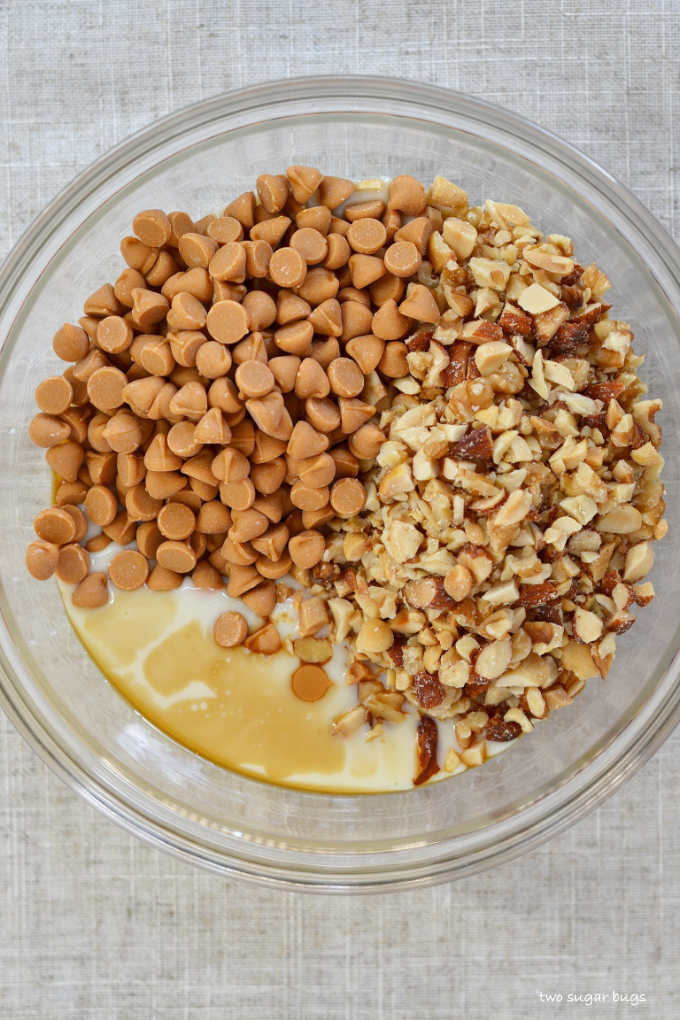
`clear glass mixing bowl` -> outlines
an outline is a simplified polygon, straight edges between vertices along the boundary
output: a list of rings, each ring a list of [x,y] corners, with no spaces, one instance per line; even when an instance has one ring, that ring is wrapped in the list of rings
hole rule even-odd
[[[358,889],[405,886],[472,873],[529,849],[596,805],[657,748],[678,720],[678,672],[680,563],[678,478],[680,250],[634,197],[593,162],[552,135],[507,112],[443,89],[389,79],[328,77],[269,83],[208,100],[166,118],[119,145],[77,178],[36,220],[11,253],[0,276],[0,491],[0,653],[2,704],[17,727],[52,769],[110,817],[155,844],[210,868],[301,888]],[[581,263],[596,260],[614,282],[612,297],[616,315],[632,323],[646,361],[643,372],[652,393],[663,397],[670,536],[660,547],[653,579],[659,596],[620,643],[615,667],[605,682],[592,681],[578,700],[484,767],[424,789],[380,796],[328,796],[275,788],[223,770],[189,752],[155,729],[110,687],[74,637],[53,584],[40,585],[27,576],[23,559],[33,516],[49,499],[49,479],[42,456],[26,437],[37,380],[63,368],[51,351],[51,337],[61,322],[78,317],[84,296],[122,269],[117,245],[138,210],[147,207],[186,208],[198,215],[218,209],[265,171],[277,171],[290,163],[315,164],[335,174],[355,178],[409,172],[427,181],[439,172],[462,184],[476,201],[491,196],[523,206],[539,226],[573,236]]]

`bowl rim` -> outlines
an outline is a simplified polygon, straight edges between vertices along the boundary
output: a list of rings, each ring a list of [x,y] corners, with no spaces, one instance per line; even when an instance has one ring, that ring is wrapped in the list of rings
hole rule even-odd
[[[119,825],[157,847],[221,873],[237,875],[271,885],[303,890],[339,892],[362,892],[418,886],[469,875],[535,848],[603,801],[633,771],[649,759],[680,721],[680,684],[669,697],[640,742],[618,747],[622,732],[595,761],[600,763],[592,782],[558,804],[549,807],[555,792],[516,812],[509,834],[458,856],[452,848],[418,865],[409,860],[378,868],[355,865],[327,870],[310,853],[291,863],[265,861],[256,853],[238,854],[200,842],[150,814],[82,767],[55,739],[10,678],[12,670],[3,653],[0,658],[0,705],[24,739],[55,774]],[[125,166],[154,151],[161,137],[166,145],[189,125],[203,127],[217,118],[298,101],[339,100],[382,100],[459,115],[531,144],[586,182],[610,202],[615,200],[621,214],[655,249],[676,287],[680,287],[680,249],[665,229],[631,192],[590,157],[550,131],[513,112],[464,93],[418,81],[371,75],[312,75],[261,82],[195,102],[154,121],[117,143],[80,172],[50,201],[23,232],[0,267],[0,311],[5,306],[30,263],[36,259],[54,229],[91,194]],[[667,663],[666,672],[679,671],[680,653]]]

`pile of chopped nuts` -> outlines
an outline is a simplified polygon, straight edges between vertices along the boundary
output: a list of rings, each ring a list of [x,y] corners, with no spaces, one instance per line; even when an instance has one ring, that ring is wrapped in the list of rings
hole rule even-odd
[[[357,706],[334,722],[335,732],[348,735],[368,723],[372,736],[403,719],[407,701],[419,713],[416,782],[486,760],[486,741],[510,741],[574,697],[590,677],[606,675],[614,659],[615,637],[633,624],[632,605],[646,605],[655,594],[644,578],[653,565],[652,542],[665,534],[658,400],[645,399],[629,325],[608,317],[608,279],[594,266],[578,266],[569,237],[541,234],[519,207],[490,201],[470,208],[466,192],[438,176],[428,192],[408,174],[393,178],[384,199],[310,167],[292,166],[282,175],[263,175],[216,218],[145,210],[120,246],[129,268],[86,300],[84,318],[57,331],[53,349],[72,366],[38,386],[30,434],[58,479],[54,506],[39,513],[26,561],[32,576],[72,582],[74,605],[96,607],[109,599],[108,588],[170,590],[189,576],[199,588],[226,588],[263,618],[253,633],[237,611],[221,615],[214,632],[218,644],[270,655],[283,644],[270,616],[276,604],[292,595],[300,617],[295,652],[309,668],[297,678],[299,691],[326,691],[322,667],[332,643],[347,642],[353,654],[347,681],[357,685]],[[106,573],[90,571],[89,554],[113,541],[122,546]],[[457,749],[437,760],[438,724],[454,726]],[[86,540],[89,524],[102,530]]]

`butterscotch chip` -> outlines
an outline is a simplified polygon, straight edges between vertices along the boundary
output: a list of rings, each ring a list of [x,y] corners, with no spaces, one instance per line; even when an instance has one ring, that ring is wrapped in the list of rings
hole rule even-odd
[[[270,528],[262,535],[252,540],[252,547],[256,552],[260,553],[270,560],[275,561],[279,560],[285,551],[289,536],[289,531],[285,524],[279,524]]]
[[[187,232],[179,240],[179,251],[188,268],[200,267],[207,268],[216,251],[218,246],[216,241],[209,237],[195,232]]]
[[[197,588],[207,590],[220,590],[225,586],[222,577],[221,572],[207,560],[200,560],[191,575],[192,584]]]
[[[75,526],[75,533],[73,539],[74,542],[81,542],[87,533],[88,525],[87,519],[84,513],[78,506],[66,504],[61,508],[73,519]]]
[[[300,363],[300,358],[294,355],[283,355],[270,359],[268,365],[275,378],[276,382],[282,393],[286,393],[290,392],[294,389],[298,370]]]
[[[102,436],[108,445],[107,449],[111,449],[117,453],[132,453],[141,445],[143,437],[140,424],[136,417],[128,411],[121,409],[109,419],[102,430]]]
[[[130,488],[139,483],[143,480],[145,472],[143,458],[133,454],[118,454],[116,458],[116,464],[119,481],[126,488]]]
[[[76,481],[83,461],[84,454],[81,445],[72,441],[48,448],[45,454],[45,459],[48,465],[59,478],[72,483]]]
[[[242,305],[246,312],[248,320],[249,329],[255,332],[266,329],[275,322],[277,314],[277,305],[273,298],[264,291],[253,290],[247,293],[243,300]]]
[[[62,507],[66,504],[80,505],[83,502],[87,491],[87,486],[80,481],[76,481],[72,482],[62,481],[56,492],[55,501],[56,505]]]
[[[59,359],[69,362],[76,362],[84,358],[90,348],[90,340],[86,332],[80,327],[65,323],[55,334],[53,340],[53,348]]]
[[[414,243],[407,241],[396,241],[387,248],[384,257],[385,269],[392,274],[401,278],[413,276],[422,261],[421,255]]]
[[[135,486],[126,493],[125,498],[125,505],[127,513],[131,521],[146,521],[155,519],[162,505],[160,500],[151,496],[142,484]]]
[[[157,550],[156,557],[158,564],[179,574],[189,573],[196,567],[197,557],[191,546],[186,542],[174,540],[167,540],[160,544]]]
[[[241,393],[246,397],[263,397],[275,387],[275,378],[268,365],[254,359],[241,363],[235,372],[235,381]]]
[[[426,256],[428,242],[434,229],[432,221],[426,216],[420,216],[410,221],[395,232],[394,236],[395,240],[399,240],[410,241],[415,244],[419,251],[422,257]]]
[[[398,341],[393,341],[386,344],[383,354],[378,366],[379,371],[384,375],[390,378],[402,378],[409,373],[407,357],[408,350],[405,343]]]
[[[213,500],[202,504],[199,511],[196,523],[196,527],[199,532],[210,535],[220,535],[226,532],[231,525],[231,516],[225,506],[219,500]]]
[[[120,552],[114,557],[108,568],[109,578],[116,587],[122,590],[131,591],[140,588],[146,581],[149,571],[149,565],[147,560],[140,552],[127,549]]]
[[[359,428],[375,414],[375,407],[356,398],[339,398],[340,416],[340,425],[342,432],[348,435],[354,432]]]
[[[389,300],[393,300],[398,303],[402,298],[406,289],[406,284],[404,280],[391,274],[386,273],[383,277],[370,286],[370,296],[373,304],[379,307]]]
[[[276,589],[273,581],[265,581],[252,589],[241,596],[243,601],[250,609],[261,617],[265,619],[270,615],[276,604]]]
[[[183,575],[157,564],[151,571],[147,580],[147,587],[152,590],[157,591],[168,591],[177,589],[182,585],[183,579]]]
[[[152,327],[164,319],[170,306],[168,300],[161,294],[145,288],[133,288],[132,293],[133,302],[132,309],[133,321],[144,329]]]
[[[85,506],[87,514],[91,522],[99,526],[109,525],[114,519],[118,510],[118,501],[111,489],[101,485],[96,485],[89,490],[85,499]]]
[[[372,333],[379,338],[387,341],[401,339],[409,331],[410,320],[400,312],[394,300],[387,300],[375,313],[372,320]]]
[[[342,340],[346,342],[358,335],[365,335],[371,331],[373,314],[371,308],[366,306],[363,302],[348,300],[343,302],[341,307],[342,313]]]
[[[133,331],[129,323],[122,317],[115,315],[110,315],[100,321],[97,327],[96,336],[97,345],[104,351],[108,353],[118,354],[128,349],[132,343]]]
[[[258,223],[250,230],[250,238],[253,240],[262,240],[266,242],[273,248],[279,243],[286,232],[292,221],[289,216],[276,216]]]
[[[259,557],[256,561],[255,565],[258,573],[266,579],[277,580],[283,577],[290,571],[292,564],[290,557],[285,553],[279,559],[274,561],[264,556]]]
[[[234,344],[249,332],[247,314],[242,305],[235,301],[219,301],[210,308],[207,318],[207,328],[211,336],[222,343],[227,344]]]
[[[42,381],[37,387],[35,393],[36,403],[42,412],[52,415],[60,415],[70,406],[73,394],[73,388],[67,379],[62,376],[54,376]]]
[[[340,355],[340,346],[336,337],[329,337],[325,340],[312,342],[311,356],[326,370],[331,362]]]
[[[328,250],[327,255],[323,263],[324,267],[329,270],[336,270],[341,268],[346,265],[351,254],[351,249],[344,235],[336,233],[330,233],[327,237]]]
[[[268,274],[269,266],[272,255],[272,247],[266,240],[255,240],[251,241],[243,242],[246,252],[246,273],[248,277],[255,278],[265,278]]]
[[[368,423],[362,426],[351,435],[348,442],[349,448],[353,455],[362,460],[370,460],[376,457],[386,439],[385,435],[379,427],[374,423]]]
[[[52,576],[58,566],[59,548],[56,544],[42,540],[30,542],[26,552],[26,566],[32,576],[39,580],[46,580]]]
[[[362,483],[354,478],[342,478],[334,483],[330,491],[330,503],[335,512],[342,517],[351,517],[358,513],[364,506],[366,495],[366,491]]]
[[[289,182],[293,197],[296,201],[303,204],[309,201],[312,195],[317,189],[322,181],[323,177],[320,171],[316,168],[303,165],[290,165],[285,172]]]
[[[98,368],[89,378],[87,382],[87,390],[90,401],[98,409],[104,411],[111,411],[121,406],[124,401],[123,393],[128,383],[127,377],[121,370],[111,366]]]
[[[250,651],[254,653],[270,655],[275,653],[281,649],[281,641],[280,636],[275,626],[271,623],[267,623],[261,628],[250,635],[244,643],[246,648]]]
[[[108,547],[113,540],[103,533],[99,534],[94,536],[85,542],[84,548],[89,552],[93,553],[98,552]]]
[[[227,445],[231,439],[231,431],[220,408],[214,407],[205,413],[195,426],[194,439],[197,443],[204,444]]]
[[[290,354],[302,357],[309,355],[314,331],[312,324],[308,321],[297,321],[281,327],[275,331],[274,340],[278,348]]]
[[[307,274],[307,264],[302,254],[293,247],[283,247],[274,252],[269,263],[269,276],[279,287],[292,288],[300,286],[303,282]]]
[[[100,572],[90,574],[78,584],[72,594],[72,604],[79,608],[95,608],[103,606],[109,599],[107,574]]]
[[[163,539],[155,521],[149,521],[141,524],[136,528],[135,539],[138,549],[147,559],[151,560],[155,559],[157,550]]]
[[[245,565],[233,564],[230,569],[227,589],[227,593],[230,597],[237,598],[258,585],[261,581],[261,577],[255,568],[251,565]]]
[[[169,328],[174,331],[191,330],[201,330],[206,324],[207,314],[203,303],[192,294],[186,291],[181,291],[173,297],[171,307],[166,317]]]
[[[234,425],[232,431],[231,446],[247,457],[251,456],[255,447],[255,439],[256,431],[252,422],[245,418],[238,423]]]
[[[399,313],[423,322],[436,323],[440,316],[439,308],[431,291],[423,285],[419,284],[409,285],[406,299],[399,306]]]
[[[410,175],[398,175],[390,181],[389,196],[389,207],[400,211],[409,216],[418,216],[425,211],[427,203],[424,187],[420,181]]]
[[[330,391],[330,385],[328,376],[317,360],[313,358],[304,358],[300,364],[296,373],[295,388],[295,394],[303,400],[309,397],[326,397]]]
[[[335,465],[336,477],[354,477],[358,476],[359,466],[357,459],[349,450],[347,446],[341,445],[333,448],[330,453]]]
[[[40,512],[34,519],[34,529],[39,538],[46,542],[59,546],[74,540],[76,532],[76,523],[70,514],[63,508],[53,507]]]
[[[327,436],[318,432],[310,423],[300,419],[293,428],[287,447],[287,454],[297,460],[301,460],[322,453],[328,448],[329,442]]]
[[[314,265],[324,261],[328,252],[328,244],[325,235],[312,227],[303,227],[292,234],[290,241],[290,246],[297,251],[308,265]],[[283,286],[292,286],[287,283]]]
[[[139,362],[147,373],[156,376],[165,376],[170,374],[175,366],[175,359],[169,341],[164,337],[145,337],[145,342],[139,352]],[[131,352],[137,342],[135,339],[132,346]]]
[[[257,192],[263,206],[268,213],[275,214],[281,211],[287,202],[289,194],[289,187],[287,178],[283,175],[262,174],[258,177],[256,183]]]
[[[242,244],[235,241],[231,241],[218,248],[211,258],[208,267],[209,272],[212,277],[221,281],[230,281],[236,283],[242,283],[246,276],[246,251]]]
[[[290,291],[286,290],[279,290],[277,297],[277,311],[276,320],[279,325],[284,325],[307,318],[311,311],[311,306],[307,301]]]
[[[235,217],[229,216],[221,216],[211,221],[207,228],[207,234],[221,245],[225,245],[242,239],[243,235],[243,226]]]
[[[145,274],[151,270],[158,256],[158,248],[144,244],[143,242],[136,237],[128,236],[123,238],[120,244],[120,251],[125,261],[129,267]]]
[[[380,199],[371,199],[349,204],[345,209],[345,219],[351,223],[362,218],[371,218],[380,219],[385,211],[385,203]]]
[[[197,348],[195,362],[197,371],[205,378],[214,379],[224,376],[230,369],[232,362],[232,358],[228,347],[216,341],[206,341]]]
[[[174,540],[182,540],[187,538],[193,533],[196,521],[195,516],[188,506],[175,502],[169,502],[160,509],[157,518],[157,527],[161,534],[166,538]]]
[[[172,232],[172,226],[166,214],[161,209],[149,209],[137,214],[133,221],[133,228],[134,232],[141,242],[150,247],[161,247],[169,242]]]
[[[167,434],[167,444],[170,450],[182,458],[188,458],[194,456],[200,451],[202,444],[194,439],[196,426],[193,422],[184,421],[174,424]]]
[[[251,469],[251,479],[254,486],[258,493],[267,496],[277,492],[282,484],[286,475],[286,464],[283,458],[276,459],[259,465],[253,465]]]
[[[351,224],[346,236],[347,241],[354,251],[363,254],[372,255],[384,245],[387,237],[387,232],[381,220],[365,217],[357,220]]]
[[[256,493],[254,484],[250,477],[238,481],[221,483],[220,488],[220,498],[223,503],[233,510],[240,511],[244,511],[248,509],[253,505]]]
[[[354,254],[349,259],[349,267],[353,286],[360,289],[369,286],[382,277],[386,271],[383,259],[373,255],[361,254]]]
[[[144,485],[149,495],[154,499],[162,502],[173,497],[181,492],[187,485],[187,480],[179,472],[173,471],[155,471],[151,470],[146,473],[144,481]]]
[[[72,375],[67,378],[73,383],[73,379],[86,383],[92,373],[99,368],[106,366],[109,362],[103,353],[97,349],[91,349],[84,358],[73,366],[71,371]]]
[[[236,511],[232,513],[233,522],[228,534],[231,541],[237,543],[246,543],[268,531],[269,523],[265,515],[254,509],[247,509],[243,511]]]
[[[292,504],[301,510],[319,510],[327,504],[329,500],[329,492],[328,488],[312,488],[301,481],[297,481],[291,486],[290,493],[290,499]]]
[[[257,554],[252,548],[250,543],[244,543],[234,542],[228,537],[223,543],[220,551],[225,563],[237,566],[247,566],[253,564],[257,558]]]
[[[168,219],[171,226],[171,235],[167,243],[172,246],[176,247],[181,236],[186,233],[193,231],[195,227],[194,223],[190,216],[185,212],[181,211],[173,211],[168,214]]]
[[[240,195],[229,204],[223,211],[223,216],[231,216],[237,219],[245,229],[249,229],[254,225],[255,197],[252,191],[248,191]]]
[[[337,429],[340,424],[340,413],[336,404],[329,398],[308,398],[305,402],[305,412],[309,421],[313,428],[322,433],[330,433]],[[304,455],[310,456],[311,452]]]
[[[328,487],[335,477],[335,462],[329,453],[323,453],[296,462],[299,478],[306,485],[313,488],[317,487],[321,488]]]
[[[336,274],[327,269],[317,266],[307,272],[307,275],[299,289],[299,296],[311,305],[316,306],[329,299],[335,297],[339,289],[339,281]]]
[[[240,613],[234,612],[225,612],[220,615],[215,622],[213,630],[214,639],[219,646],[227,648],[234,647],[242,644],[248,633],[248,625],[245,619]]]
[[[70,428],[68,424],[56,417],[43,413],[38,413],[32,420],[29,426],[29,437],[35,445],[45,448],[55,446],[68,440],[70,433]]]
[[[336,209],[339,205],[351,196],[354,190],[354,186],[351,180],[336,177],[325,176],[318,186],[320,204],[332,210]]]
[[[315,702],[322,699],[332,684],[325,670],[320,665],[304,663],[294,671],[291,678],[291,686],[294,694],[301,700],[307,702]]]
[[[238,414],[243,409],[243,402],[239,399],[237,390],[233,380],[225,378],[217,379],[212,383],[208,392],[208,400],[211,407],[218,407],[228,415]]]
[[[89,296],[84,303],[84,309],[85,315],[97,318],[102,318],[109,315],[118,315],[124,311],[124,308],[116,298],[111,284],[106,283]]]
[[[364,376],[357,364],[349,358],[340,357],[334,360],[328,367],[328,377],[332,389],[338,396],[348,398],[356,396],[361,392],[364,386]]]
[[[273,391],[260,398],[250,398],[246,400],[246,406],[249,414],[256,426],[265,434],[279,438],[278,433],[279,428],[287,412],[280,392]]]
[[[356,362],[363,375],[367,376],[377,367],[382,357],[386,342],[371,334],[366,334],[361,336],[356,336],[347,342],[345,350]]]
[[[207,412],[208,400],[205,389],[202,384],[196,381],[192,381],[181,387],[173,396],[169,403],[169,412],[176,417],[184,417],[197,421]]]
[[[110,539],[120,545],[127,545],[134,539],[136,530],[135,523],[129,516],[127,512],[124,510],[118,513],[111,524],[103,526],[103,531]]]
[[[248,459],[237,449],[230,447],[221,451],[211,460],[211,470],[216,479],[226,482],[236,481],[248,477],[250,466]]]
[[[309,569],[321,561],[325,548],[325,541],[323,535],[317,530],[306,530],[291,538],[288,545],[289,554],[293,563],[303,569]]]

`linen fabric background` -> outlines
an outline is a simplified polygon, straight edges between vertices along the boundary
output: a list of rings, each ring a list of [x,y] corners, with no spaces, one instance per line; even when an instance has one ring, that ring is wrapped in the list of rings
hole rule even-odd
[[[680,733],[676,733],[645,767],[596,812],[527,857],[470,880],[407,893],[332,898],[279,892],[207,874],[144,845],[105,819],[53,777],[3,717],[0,721],[0,1015],[8,1020],[224,1020],[228,1018],[363,1020],[423,1020],[600,1016],[680,1016],[677,961],[680,942],[680,818],[676,808],[680,765]],[[82,168],[129,133],[190,102],[260,80],[309,73],[372,72],[417,79],[460,89],[526,115],[577,145],[631,187],[675,237],[680,240],[680,6],[677,0],[574,0],[497,2],[429,0],[337,0],[332,5],[276,0],[155,0],[0,0],[0,255],[4,255],[44,204]],[[639,1002],[615,1002],[613,992]]]

